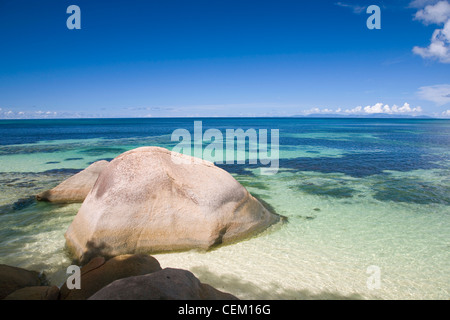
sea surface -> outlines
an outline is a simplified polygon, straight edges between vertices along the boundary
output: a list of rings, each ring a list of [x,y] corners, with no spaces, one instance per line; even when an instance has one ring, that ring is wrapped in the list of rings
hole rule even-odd
[[[170,139],[175,129],[185,129],[194,134],[194,121],[202,121],[203,130],[217,129],[225,134],[227,129],[279,130],[279,171],[272,175],[261,175],[262,164],[217,164],[230,173],[253,194],[287,218],[287,222],[277,224],[253,238],[205,252],[192,251],[154,255],[163,266],[191,270],[201,281],[245,299],[450,299],[450,120],[387,119],[242,118],[150,119],[11,120],[0,120],[0,263],[44,272],[51,283],[60,286],[67,278],[66,269],[73,262],[65,249],[64,234],[81,204],[62,205],[36,202],[33,197],[39,192],[51,188],[95,161],[102,159],[110,160],[128,150],[143,146],[159,146],[171,149],[179,143]]]

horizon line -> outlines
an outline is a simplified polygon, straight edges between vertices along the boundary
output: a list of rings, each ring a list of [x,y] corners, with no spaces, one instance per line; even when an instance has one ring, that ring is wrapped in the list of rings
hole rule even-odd
[[[353,116],[349,115],[343,116],[326,116],[294,115],[292,116],[171,116],[149,117],[75,117],[53,118],[0,118],[0,121],[7,120],[7,121],[28,120],[104,120],[127,119],[234,119],[272,119],[276,118],[281,119],[294,119],[298,118],[319,119],[389,119],[396,120],[394,119],[405,120],[450,120],[450,118],[429,116],[428,115],[416,116],[400,116],[398,117],[394,116],[390,117],[364,116]]]

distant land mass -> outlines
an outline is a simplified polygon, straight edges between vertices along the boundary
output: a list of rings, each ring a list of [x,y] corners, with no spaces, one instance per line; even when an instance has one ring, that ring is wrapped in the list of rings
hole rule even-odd
[[[375,114],[365,114],[361,115],[337,114],[320,114],[298,115],[294,115],[290,117],[301,118],[394,118],[415,119],[433,119],[435,118],[429,116],[423,115],[416,115],[418,116],[408,115],[389,114],[383,113],[379,113]]]

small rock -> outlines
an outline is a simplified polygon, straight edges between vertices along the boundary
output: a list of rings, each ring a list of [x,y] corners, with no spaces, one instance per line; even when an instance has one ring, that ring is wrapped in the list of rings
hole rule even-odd
[[[131,277],[115,281],[102,289],[89,298],[89,300],[237,300],[237,298],[231,294],[222,292],[206,284],[201,283],[192,273],[186,270],[167,268],[147,275]]]
[[[59,290],[57,286],[33,286],[31,287],[26,287],[15,291],[4,298],[4,300],[58,300],[59,294]]]
[[[36,286],[42,285],[40,280],[38,272],[25,270],[25,269],[10,266],[2,264],[0,267],[0,299],[3,299],[10,294],[17,290],[25,287]]]
[[[96,292],[116,280],[132,276],[142,275],[161,270],[159,262],[154,258],[148,255],[140,255],[124,255],[118,256],[107,261],[102,257],[97,257],[93,259],[81,269],[81,289],[68,289],[66,283],[61,288],[60,300],[84,300],[88,298]]]

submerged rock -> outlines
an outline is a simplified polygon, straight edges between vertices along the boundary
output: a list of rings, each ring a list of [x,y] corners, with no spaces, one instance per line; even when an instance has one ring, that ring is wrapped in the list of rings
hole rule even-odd
[[[161,270],[159,262],[153,257],[146,255],[123,255],[111,259],[107,261],[102,257],[97,257],[89,261],[81,270],[81,289],[68,289],[66,282],[61,288],[60,300],[85,300],[107,285],[119,279],[146,274]]]
[[[167,268],[147,275],[131,277],[115,281],[94,294],[89,300],[237,300],[237,298],[231,294],[222,292],[206,284],[201,283],[192,273],[186,270]]]
[[[65,235],[68,247],[82,263],[95,256],[114,256],[130,253],[144,253],[194,249],[208,249],[215,245],[228,243],[246,238],[281,220],[279,216],[269,211],[226,171],[217,167],[212,163],[157,147],[143,147],[124,153],[116,158],[102,171]]]
[[[37,195],[36,199],[40,201],[44,201],[60,203],[82,203],[94,185],[99,175],[108,164],[108,161],[99,161],[94,163],[87,168],[64,181],[53,189],[45,191]]]

